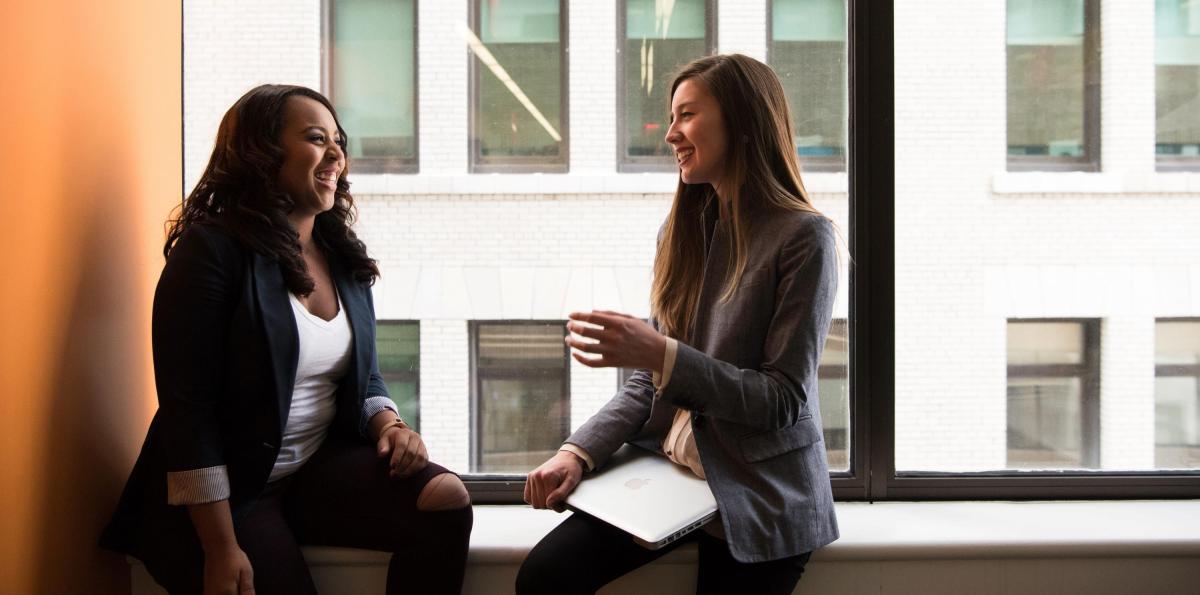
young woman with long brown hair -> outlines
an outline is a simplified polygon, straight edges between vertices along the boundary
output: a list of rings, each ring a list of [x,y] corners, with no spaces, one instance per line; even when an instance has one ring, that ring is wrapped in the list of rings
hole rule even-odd
[[[316,593],[299,545],[353,546],[392,552],[386,592],[459,593],[463,580],[472,516],[468,494],[458,477],[429,460],[421,437],[401,420],[378,370],[371,285],[380,272],[351,227],[355,205],[349,191],[345,135],[327,98],[308,88],[266,84],[248,91],[224,115],[209,164],[170,227],[164,251],[167,260],[154,296],[152,341],[158,408],[116,513],[102,539],[103,546],[141,558],[153,577],[172,593]]]
[[[670,213],[662,228],[654,268],[651,324],[614,312],[572,313],[567,340],[577,360],[593,367],[621,366],[638,369],[611,401],[567,439],[560,452],[527,476],[525,499],[536,508],[559,508],[587,469],[599,468],[626,441],[656,450],[707,480],[718,502],[720,518],[682,540],[653,552],[636,545],[627,534],[579,513],[565,520],[532,550],[518,574],[517,593],[588,593],[688,541],[699,541],[698,593],[792,593],[812,551],[838,538],[817,395],[818,364],[830,323],[837,284],[838,258],[833,224],[814,208],[802,183],[794,149],[792,120],[781,84],[770,67],[743,55],[719,55],[694,60],[676,75],[671,86],[671,123],[665,139],[674,149],[681,174]]]

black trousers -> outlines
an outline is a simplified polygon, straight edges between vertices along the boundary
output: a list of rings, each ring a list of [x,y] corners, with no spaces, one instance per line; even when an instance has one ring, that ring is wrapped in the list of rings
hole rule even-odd
[[[763,563],[740,563],[732,557],[725,542],[698,529],[683,539],[658,550],[650,550],[636,544],[629,534],[584,514],[575,513],[553,530],[532,549],[519,571],[516,583],[517,595],[554,594],[592,594],[611,581],[668,553],[683,543],[699,542],[699,557],[696,592],[701,595],[720,594],[771,594],[786,595],[793,592],[804,571],[810,553]]]
[[[257,594],[313,594],[317,592],[301,553],[300,545],[352,547],[392,552],[387,579],[387,593],[457,594],[461,592],[473,519],[470,507],[446,511],[421,511],[416,508],[417,497],[432,477],[449,471],[433,462],[414,476],[400,480],[389,478],[386,462],[378,459],[370,443],[330,438],[298,473],[268,485],[245,518],[235,521],[236,538],[252,564]],[[202,593],[203,555],[193,529],[153,539],[158,545],[141,557],[151,575],[173,595]]]

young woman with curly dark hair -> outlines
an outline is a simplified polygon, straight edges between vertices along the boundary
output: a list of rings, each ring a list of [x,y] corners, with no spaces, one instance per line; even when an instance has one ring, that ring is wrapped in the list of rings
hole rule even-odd
[[[102,540],[104,546],[142,558],[153,577],[172,593],[316,593],[299,545],[351,546],[392,552],[386,592],[456,593],[461,590],[472,517],[468,494],[457,476],[429,460],[421,437],[400,419],[377,368],[372,284],[380,272],[351,227],[355,207],[349,191],[344,133],[327,98],[299,86],[263,85],[248,91],[223,117],[210,163],[170,226],[164,251],[167,261],[156,291],[153,310],[153,355],[159,407],[116,513]]]

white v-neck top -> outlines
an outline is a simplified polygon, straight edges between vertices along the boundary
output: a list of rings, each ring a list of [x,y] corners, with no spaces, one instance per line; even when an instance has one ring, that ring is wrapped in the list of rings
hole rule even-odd
[[[327,321],[311,313],[295,295],[289,294],[299,338],[299,355],[291,403],[278,457],[268,480],[275,481],[297,471],[320,447],[335,416],[336,410],[335,394],[339,381],[348,371],[353,343],[353,333],[339,295],[337,316]]]

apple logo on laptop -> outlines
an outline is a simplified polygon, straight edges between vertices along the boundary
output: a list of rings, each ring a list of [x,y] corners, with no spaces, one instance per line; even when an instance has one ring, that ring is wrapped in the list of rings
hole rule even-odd
[[[636,490],[648,484],[653,480],[647,479],[634,478],[627,481],[624,485],[629,489]]]

